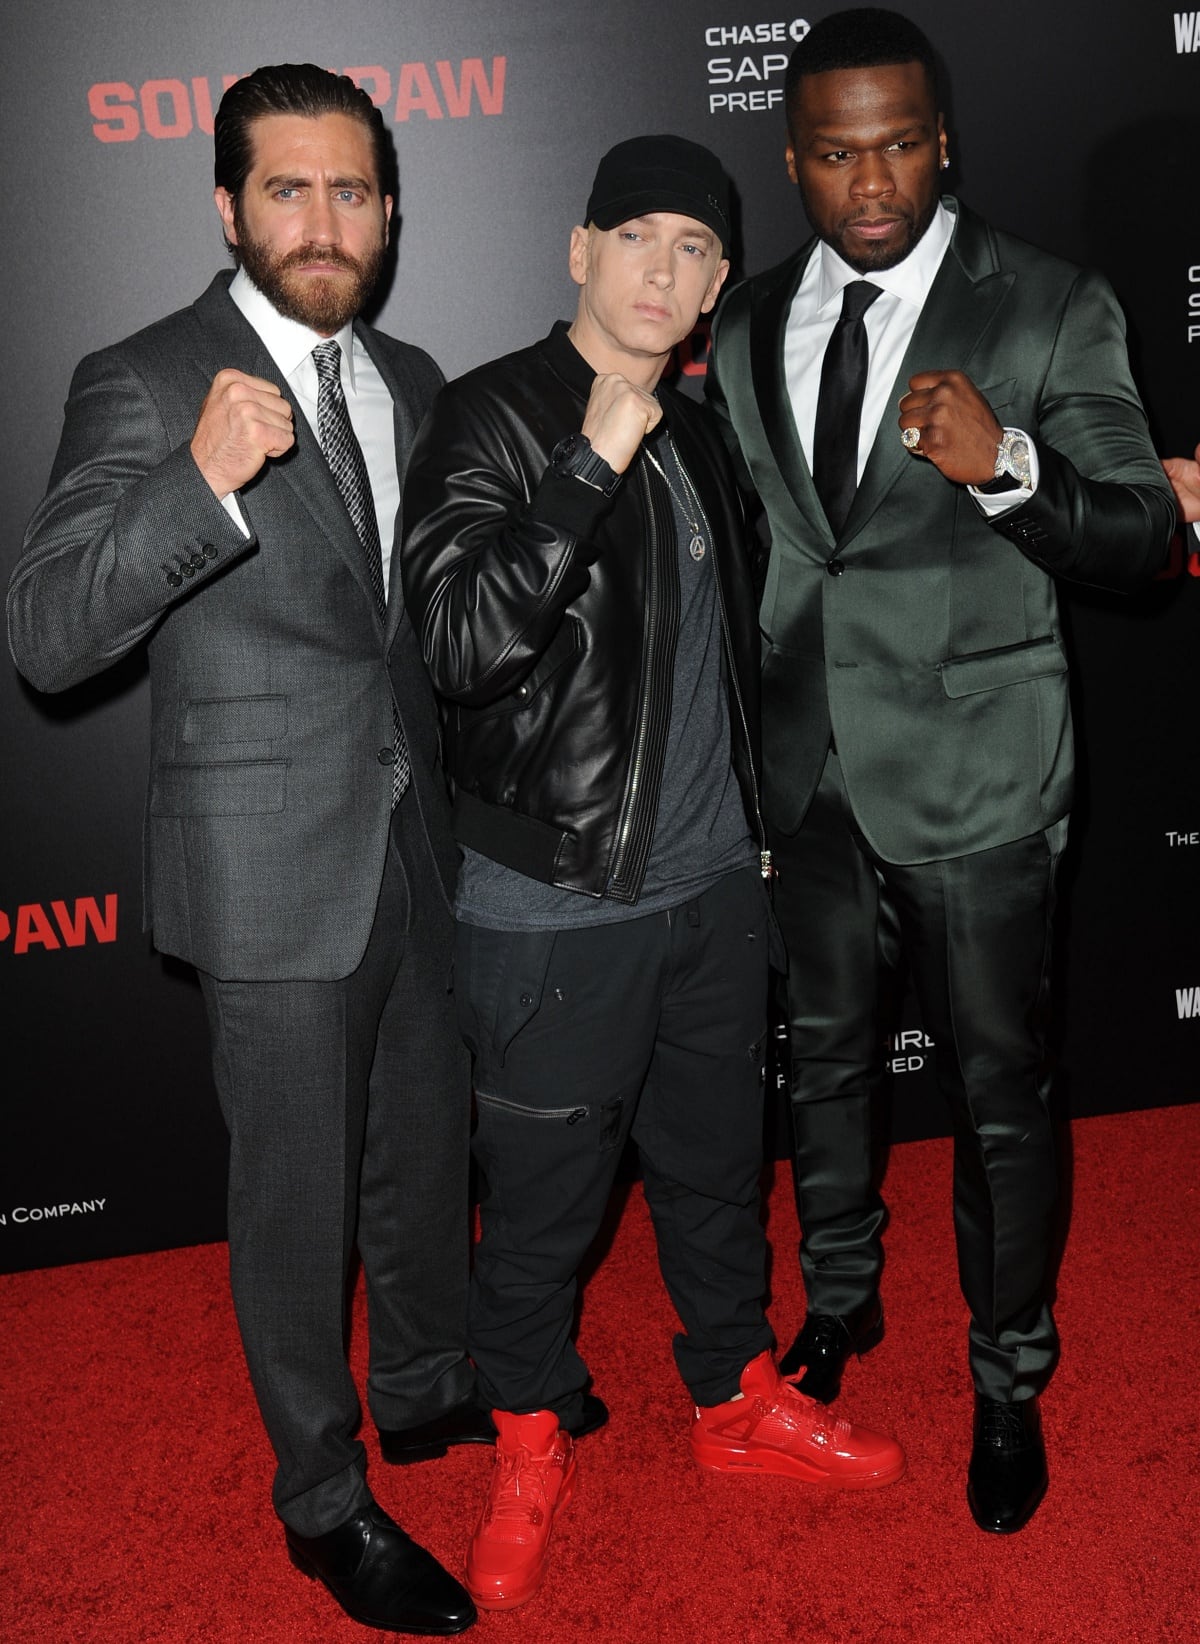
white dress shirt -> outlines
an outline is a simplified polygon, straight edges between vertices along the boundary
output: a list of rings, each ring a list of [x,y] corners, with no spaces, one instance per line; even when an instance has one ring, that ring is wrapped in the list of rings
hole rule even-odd
[[[869,350],[868,372],[860,423],[857,476],[860,483],[872,446],[886,415],[885,434],[899,440],[898,395],[893,403],[892,388],[926,300],[951,241],[955,216],[940,203],[928,228],[907,257],[891,268],[864,274],[851,267],[823,240],[807,265],[791,304],[784,340],[784,373],[796,428],[810,471],[821,370],[826,347],[840,315],[844,288],[853,281],[867,279],[882,291],[863,315]],[[1028,498],[1037,484],[1037,457],[1030,440],[1032,488],[1017,487],[985,496],[970,488],[978,505],[988,514],[1005,512]],[[943,369],[949,362],[930,359],[927,369]]]
[[[393,400],[378,370],[349,323],[331,339],[326,339],[304,325],[281,314],[240,268],[230,285],[230,297],[254,329],[293,393],[294,404],[302,411],[316,437],[318,377],[311,350],[324,340],[337,340],[342,350],[341,382],[350,419],[366,463],[379,531],[385,592],[388,586],[395,525],[401,496],[396,456]],[[229,514],[249,536],[235,492],[221,500]]]

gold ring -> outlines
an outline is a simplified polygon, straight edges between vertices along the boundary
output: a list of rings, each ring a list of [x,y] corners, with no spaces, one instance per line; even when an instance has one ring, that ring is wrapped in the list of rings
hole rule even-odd
[[[918,447],[922,433],[915,425],[901,429],[901,438],[904,445],[909,451],[914,450]]]

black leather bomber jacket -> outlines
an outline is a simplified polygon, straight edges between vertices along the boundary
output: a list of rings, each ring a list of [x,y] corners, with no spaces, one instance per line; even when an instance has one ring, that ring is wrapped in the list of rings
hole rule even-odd
[[[547,471],[553,446],[581,426],[594,374],[560,324],[538,344],[484,366],[442,389],[415,442],[404,487],[402,573],[407,608],[442,707],[445,763],[454,791],[455,830],[460,843],[538,880],[632,903],[640,891],[653,837],[669,718],[679,599],[674,522],[669,491],[650,463],[638,455],[612,499],[579,480]],[[702,406],[660,385],[665,422],[703,503],[715,541],[726,694],[731,715],[733,760],[752,831],[765,849],[757,792],[759,639],[747,535],[739,498],[720,436]]]

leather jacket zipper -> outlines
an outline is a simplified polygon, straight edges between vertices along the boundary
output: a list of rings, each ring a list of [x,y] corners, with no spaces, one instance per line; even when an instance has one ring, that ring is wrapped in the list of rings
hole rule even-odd
[[[638,463],[638,473],[651,535],[651,552],[649,556],[644,655],[645,677],[635,743],[608,882],[615,899],[633,901],[641,888],[657,802],[643,802],[642,783],[652,732],[656,732],[659,754],[664,744],[670,716],[670,675],[667,679],[666,713],[655,713],[655,682],[660,645],[663,601],[661,554],[662,547],[655,523],[654,501],[644,463]],[[633,885],[622,884],[628,860],[640,848],[643,859]],[[667,660],[673,663],[673,648]]]
[[[753,797],[758,840],[760,847],[760,875],[768,884],[776,872],[772,863],[772,855],[766,840],[765,826],[762,817],[758,781],[754,766],[752,746],[737,671],[736,659],[730,635],[720,567],[720,554],[716,552],[714,543],[713,564],[718,607],[724,644],[729,663],[729,679],[742,730]]]

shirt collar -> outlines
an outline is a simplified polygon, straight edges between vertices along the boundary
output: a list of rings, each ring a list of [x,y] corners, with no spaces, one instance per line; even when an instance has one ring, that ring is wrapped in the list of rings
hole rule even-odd
[[[901,262],[888,269],[864,273],[854,269],[824,241],[819,246],[820,261],[817,298],[818,313],[840,296],[845,287],[853,281],[867,279],[872,283],[919,308],[923,305],[935,278],[953,233],[955,219],[944,203],[939,203],[929,227],[913,249]]]
[[[348,322],[332,339],[324,338],[310,328],[280,313],[261,290],[254,284],[243,268],[239,268],[229,288],[229,295],[258,335],[283,376],[289,379],[311,354],[314,347],[325,340],[336,340],[341,347],[351,391],[355,391],[353,321]]]

